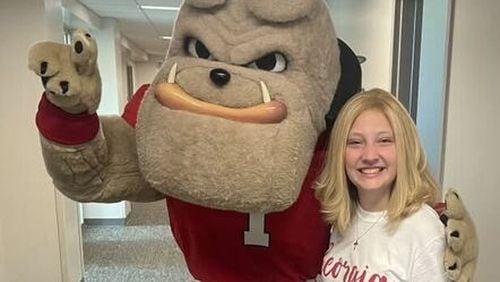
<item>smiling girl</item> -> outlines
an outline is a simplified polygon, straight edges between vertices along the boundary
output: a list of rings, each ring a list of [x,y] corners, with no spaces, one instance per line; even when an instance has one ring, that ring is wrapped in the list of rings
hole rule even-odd
[[[409,114],[398,100],[391,94],[379,89],[375,89],[355,95],[343,107],[332,131],[325,165],[317,186],[317,195],[327,222],[333,225],[329,249],[325,255],[321,272],[322,281],[447,281],[442,260],[445,247],[444,227],[435,211],[429,206],[434,203],[438,188],[428,169],[425,154],[420,143],[416,128]]]

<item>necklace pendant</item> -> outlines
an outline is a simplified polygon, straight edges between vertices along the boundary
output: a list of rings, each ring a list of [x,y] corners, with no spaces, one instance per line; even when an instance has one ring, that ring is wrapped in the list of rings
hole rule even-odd
[[[356,240],[353,244],[353,251],[356,250],[357,247],[359,243],[358,244],[358,240]]]

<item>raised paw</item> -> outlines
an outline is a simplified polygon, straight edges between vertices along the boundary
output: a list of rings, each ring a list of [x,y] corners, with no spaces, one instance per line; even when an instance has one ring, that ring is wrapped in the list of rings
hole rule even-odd
[[[68,45],[52,42],[41,42],[34,45],[30,48],[29,55],[29,68],[36,74],[41,77],[42,83],[48,100],[60,108],[70,113],[78,113],[85,112],[94,113],[98,106],[100,100],[101,88],[101,83],[99,73],[97,67],[97,46],[95,41],[90,34],[78,29],[73,35],[73,45]]]

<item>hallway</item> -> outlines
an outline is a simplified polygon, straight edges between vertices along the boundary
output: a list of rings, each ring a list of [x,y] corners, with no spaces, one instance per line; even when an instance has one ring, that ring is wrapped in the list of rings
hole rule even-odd
[[[83,238],[85,273],[85,281],[132,281],[193,281],[187,270],[182,254],[176,244],[170,229],[166,212],[165,201],[161,200],[153,203],[132,203],[132,209],[124,225],[92,225],[84,224],[82,228]]]

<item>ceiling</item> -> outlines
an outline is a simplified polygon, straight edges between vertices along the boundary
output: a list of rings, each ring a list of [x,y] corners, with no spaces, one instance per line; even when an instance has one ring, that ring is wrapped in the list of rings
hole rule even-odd
[[[114,18],[118,21],[122,35],[132,42],[139,48],[150,55],[164,55],[166,51],[169,39],[161,39],[161,36],[170,36],[176,16],[177,11],[154,10],[140,9],[140,5],[179,7],[183,0],[77,0],[100,17],[105,18]]]

